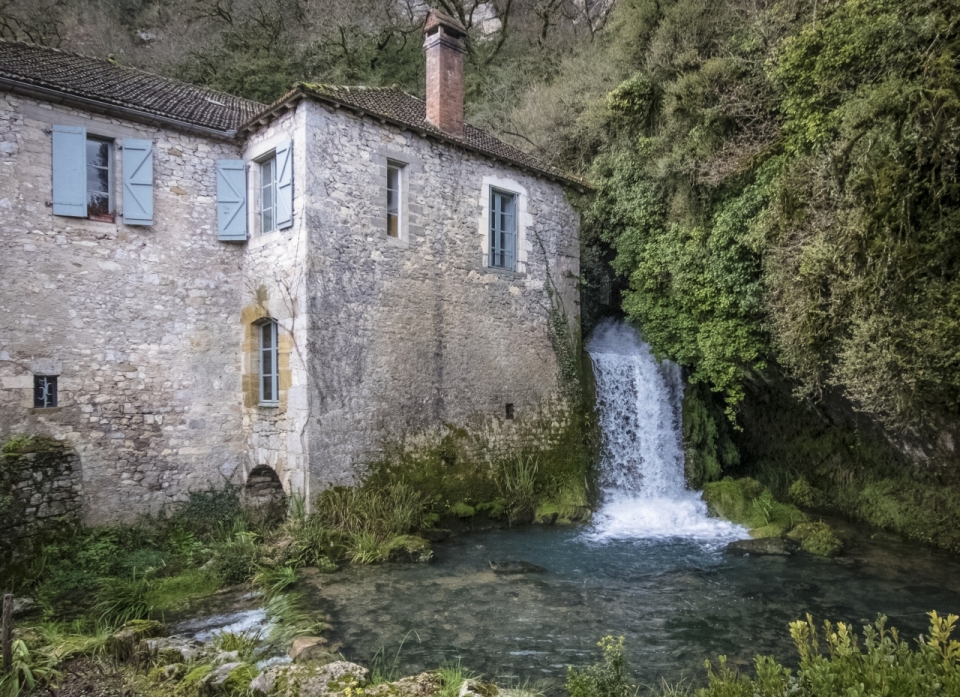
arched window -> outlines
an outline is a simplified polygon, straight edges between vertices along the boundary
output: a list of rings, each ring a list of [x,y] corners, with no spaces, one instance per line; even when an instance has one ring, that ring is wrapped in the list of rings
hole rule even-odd
[[[266,320],[259,324],[259,334],[258,367],[259,371],[260,401],[260,406],[276,406],[278,402],[278,340],[277,323],[272,320]]]

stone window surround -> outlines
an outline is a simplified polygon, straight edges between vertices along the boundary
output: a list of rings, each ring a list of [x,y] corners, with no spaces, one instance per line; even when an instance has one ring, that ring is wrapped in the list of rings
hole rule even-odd
[[[483,273],[491,273],[514,278],[526,278],[528,258],[528,250],[526,230],[534,223],[528,212],[528,190],[516,180],[496,175],[483,176],[479,200],[481,213],[479,218],[480,252],[479,270]],[[490,244],[490,202],[492,189],[514,194],[516,198],[516,270],[505,269],[489,266]]]
[[[375,167],[377,179],[377,203],[374,216],[370,220],[370,224],[376,231],[376,236],[388,245],[407,248],[411,240],[423,234],[422,226],[418,224],[420,220],[420,207],[412,202],[421,191],[421,187],[416,180],[416,175],[422,172],[422,165],[419,159],[411,154],[387,148],[381,148],[373,153],[371,159]],[[402,167],[401,177],[399,237],[390,237],[387,233],[387,173],[388,163]]]
[[[274,135],[248,147],[244,150],[242,158],[246,164],[247,174],[247,202],[248,230],[252,231],[249,238],[271,238],[279,230],[275,229],[263,234],[260,229],[260,168],[259,164],[274,155],[278,145],[288,139],[292,141],[293,153],[294,177],[296,176],[297,158],[302,156],[302,146],[293,133],[286,130],[278,130]],[[296,204],[296,191],[294,191],[294,219],[297,215]]]

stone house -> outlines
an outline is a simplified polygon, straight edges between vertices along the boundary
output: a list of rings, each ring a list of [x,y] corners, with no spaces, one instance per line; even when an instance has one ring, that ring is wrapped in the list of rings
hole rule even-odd
[[[569,340],[578,340],[579,221],[564,192],[583,184],[463,121],[463,30],[454,20],[432,13],[426,23],[427,101],[393,89],[301,84],[269,106],[86,57],[25,44],[0,41],[0,232],[0,441],[16,433],[37,433],[68,442],[79,459],[83,517],[88,524],[123,519],[185,499],[187,492],[260,477],[311,497],[326,486],[356,481],[390,441],[411,443],[462,427],[488,444],[538,436],[536,425],[565,418],[553,317],[563,317]]]

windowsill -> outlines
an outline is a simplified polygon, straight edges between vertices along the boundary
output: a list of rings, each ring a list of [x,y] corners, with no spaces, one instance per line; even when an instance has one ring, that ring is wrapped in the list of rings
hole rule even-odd
[[[260,402],[257,407],[266,408],[271,408],[269,409],[278,408],[280,406],[279,402]]]
[[[59,412],[63,408],[58,406],[59,407],[40,407],[42,408],[34,407],[29,410],[31,414],[50,414]]]
[[[393,237],[383,233],[381,235],[381,239],[385,241],[388,245],[396,247],[407,247],[409,244],[407,237]]]
[[[494,274],[505,278],[522,279],[526,278],[527,274],[524,272],[520,272],[513,270],[497,267],[487,266],[483,268],[485,272]]]

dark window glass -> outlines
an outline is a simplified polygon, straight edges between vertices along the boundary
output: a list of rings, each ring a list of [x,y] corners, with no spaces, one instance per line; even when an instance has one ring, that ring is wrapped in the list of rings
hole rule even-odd
[[[400,204],[401,188],[401,167],[393,164],[388,164],[387,171],[387,234],[392,237],[399,237]]]
[[[57,406],[57,376],[52,376],[34,375],[34,408],[51,408]]]
[[[112,212],[110,202],[111,163],[111,143],[93,139],[88,139],[86,143],[87,149],[87,184],[88,216],[94,219],[112,219]]]

